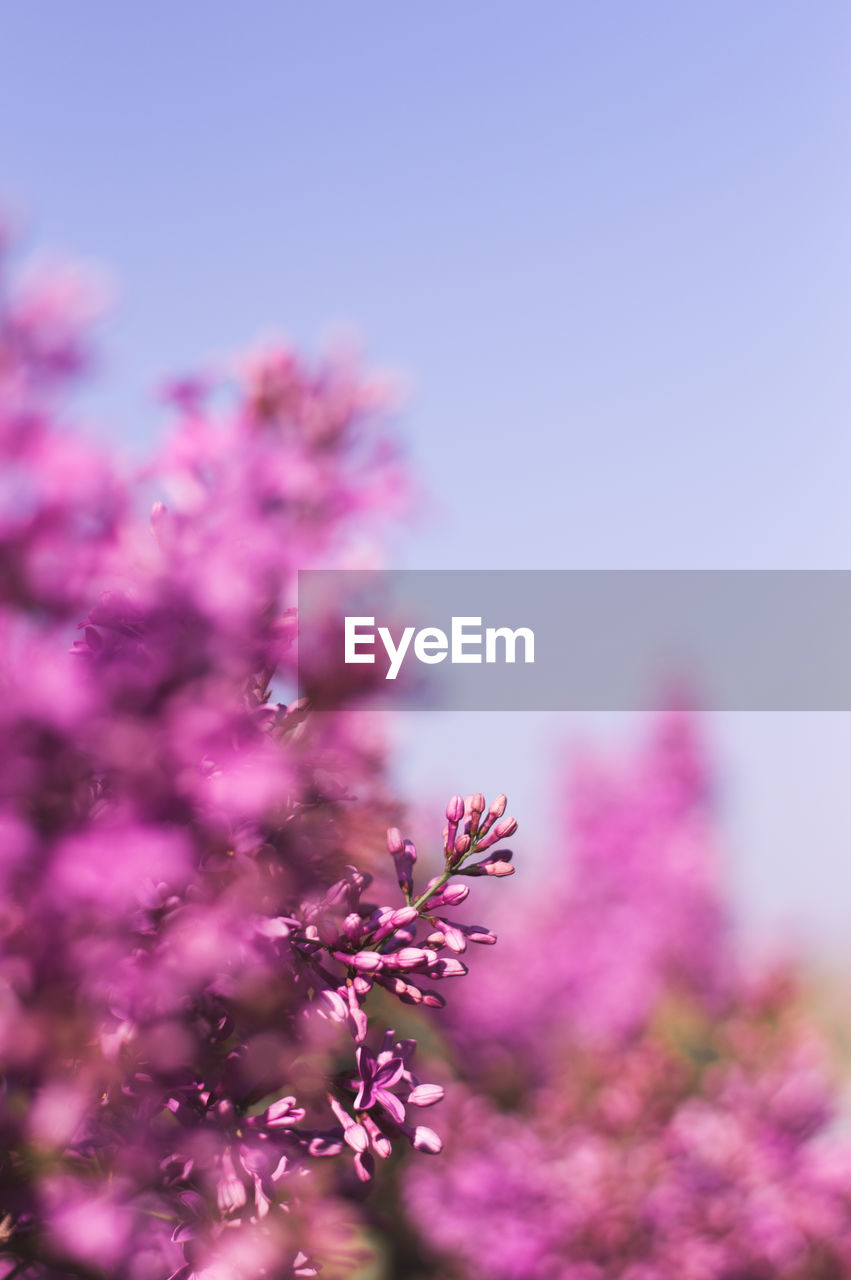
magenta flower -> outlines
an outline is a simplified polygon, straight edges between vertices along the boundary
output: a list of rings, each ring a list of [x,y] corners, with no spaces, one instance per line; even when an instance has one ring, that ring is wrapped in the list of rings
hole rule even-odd
[[[404,1071],[404,1061],[387,1051],[374,1056],[369,1049],[362,1045],[356,1051],[358,1074],[356,1080],[358,1088],[354,1103],[355,1110],[368,1110],[377,1104],[382,1106],[398,1124],[404,1122],[405,1112],[402,1102],[391,1090],[402,1078]]]

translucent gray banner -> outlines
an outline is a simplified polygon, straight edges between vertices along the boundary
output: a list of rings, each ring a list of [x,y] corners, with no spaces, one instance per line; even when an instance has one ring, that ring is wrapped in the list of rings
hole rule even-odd
[[[321,709],[333,709],[360,697],[374,706],[442,710],[644,710],[670,700],[673,690],[683,690],[706,710],[831,711],[851,709],[851,571],[304,571],[299,574],[299,693]]]

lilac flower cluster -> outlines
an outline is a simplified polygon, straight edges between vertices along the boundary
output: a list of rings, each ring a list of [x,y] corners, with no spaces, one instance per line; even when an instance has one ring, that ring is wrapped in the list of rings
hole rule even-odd
[[[468,1076],[468,1091],[452,1090],[447,1144],[439,1168],[411,1167],[402,1176],[409,1226],[427,1259],[418,1275],[487,1280],[839,1280],[851,1274],[851,1147],[840,1126],[841,1097],[824,1037],[817,1030],[793,966],[765,970],[737,958],[725,920],[707,804],[707,776],[690,716],[674,712],[661,720],[635,767],[619,775],[582,768],[571,817],[575,864],[553,866],[521,916],[515,902],[500,926],[501,945],[494,964],[472,973],[449,1025],[458,1063]]]
[[[76,276],[13,281],[4,258],[0,307],[0,1276],[226,1280],[315,1275],[309,1247],[334,1186],[317,1171],[340,1166],[320,1159],[349,1150],[361,1180],[400,1136],[421,1152],[439,1151],[440,1138],[408,1113],[439,1101],[443,1091],[412,1074],[413,1041],[387,1033],[371,1048],[367,994],[378,986],[409,1005],[440,1006],[434,984],[466,971],[456,955],[468,941],[492,942],[489,931],[456,927],[446,913],[466,895],[453,877],[502,873],[494,845],[516,825],[476,796],[452,800],[443,871],[415,896],[412,845],[391,828],[389,847],[400,872],[403,899],[395,906],[365,900],[375,849],[394,812],[382,773],[382,752],[361,712],[315,716],[303,702],[286,702],[296,671],[295,585],[301,566],[369,563],[381,522],[404,502],[407,479],[380,425],[381,392],[340,362],[311,371],[283,344],[265,348],[244,362],[234,385],[184,381],[168,389],[174,426],[150,466],[137,475],[67,426],[66,394],[88,365],[88,298]],[[149,526],[136,517],[140,491],[157,497]]]

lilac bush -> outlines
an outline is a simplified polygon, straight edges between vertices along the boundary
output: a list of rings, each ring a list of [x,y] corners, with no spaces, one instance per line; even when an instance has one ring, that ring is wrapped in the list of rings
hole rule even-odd
[[[851,1143],[841,1134],[841,1096],[826,1043],[807,1011],[804,991],[791,963],[768,969],[737,957],[723,899],[710,814],[708,776],[691,718],[681,712],[662,717],[634,765],[619,773],[585,761],[579,768],[565,825],[571,834],[572,859],[551,866],[521,912],[513,899],[499,922],[501,944],[491,963],[471,975],[450,1013],[451,1041],[468,1086],[451,1094],[447,1144],[440,1167],[412,1166],[402,1176],[408,1224],[424,1260],[416,1275],[471,1280],[839,1280],[851,1274]]]
[[[86,284],[72,274],[13,281],[4,258],[0,315],[0,631],[0,1276],[174,1280],[309,1276],[336,1247],[328,1206],[348,1177],[367,1182],[396,1143],[436,1154],[442,1139],[416,1116],[444,1092],[414,1075],[415,1040],[397,1037],[376,1012],[372,991],[420,1009],[443,1006],[440,984],[467,971],[457,955],[468,943],[493,943],[489,930],[456,926],[451,917],[473,878],[512,870],[495,847],[517,825],[477,795],[450,800],[438,874],[415,885],[416,848],[391,824],[397,812],[384,780],[382,751],[362,714],[319,715],[293,696],[296,668],[295,586],[299,567],[369,561],[383,521],[405,504],[406,476],[381,424],[382,392],[341,362],[311,370],[283,344],[255,351],[229,385],[188,379],[167,389],[173,425],[149,466],[135,471],[70,427],[69,394],[89,366]],[[398,896],[369,893],[384,862],[397,869]],[[155,499],[150,521],[138,518],[143,495]]]

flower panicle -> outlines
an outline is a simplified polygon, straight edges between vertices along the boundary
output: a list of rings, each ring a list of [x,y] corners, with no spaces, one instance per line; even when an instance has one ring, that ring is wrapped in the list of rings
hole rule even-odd
[[[446,807],[448,828],[444,829],[444,868],[416,895],[413,876],[416,848],[396,826],[387,830],[387,850],[393,860],[404,905],[371,907],[359,902],[367,881],[348,875],[347,911],[338,934],[324,943],[324,960],[340,967],[335,977],[312,952],[312,959],[327,983],[321,1011],[324,1016],[349,1025],[356,1045],[357,1077],[348,1083],[355,1096],[349,1100],[357,1120],[344,1120],[340,1140],[354,1149],[357,1177],[367,1181],[373,1173],[360,1132],[351,1129],[369,1116],[387,1144],[403,1133],[417,1150],[438,1152],[441,1143],[431,1130],[406,1127],[404,1106],[434,1105],[443,1095],[442,1089],[415,1081],[407,1065],[415,1047],[413,1040],[394,1047],[386,1037],[377,1055],[366,1045],[369,1023],[363,1002],[376,983],[404,1003],[440,1008],[444,998],[423,984],[466,975],[466,967],[458,957],[470,943],[493,946],[497,936],[485,927],[452,922],[442,913],[467,901],[471,886],[453,881],[455,875],[500,877],[513,871],[511,851],[489,853],[482,859],[467,865],[468,858],[491,848],[518,828],[514,818],[504,819],[505,797],[500,795],[487,812],[483,795],[453,796]],[[488,829],[483,833],[478,823],[485,812]],[[421,941],[418,936],[421,924],[429,930]]]

